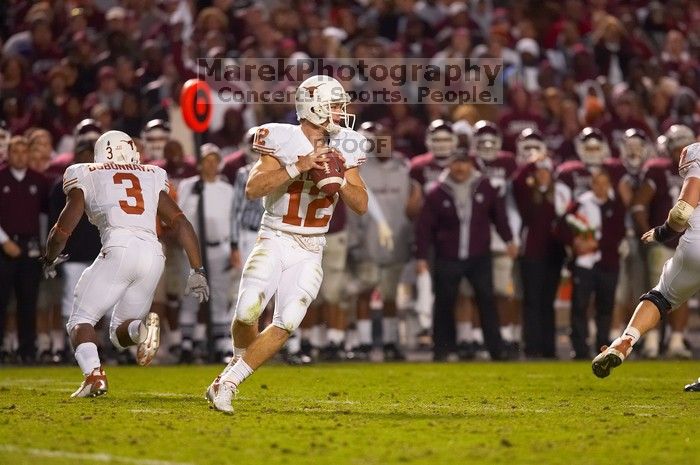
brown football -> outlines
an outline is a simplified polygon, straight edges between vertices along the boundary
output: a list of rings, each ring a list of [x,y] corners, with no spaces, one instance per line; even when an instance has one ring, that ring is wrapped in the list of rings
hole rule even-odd
[[[344,178],[345,168],[342,160],[340,157],[338,152],[334,151],[329,153],[328,154],[328,161],[323,163],[324,169],[320,169],[314,168],[309,171],[309,176],[315,183],[319,190],[329,195],[333,195],[339,191]]]

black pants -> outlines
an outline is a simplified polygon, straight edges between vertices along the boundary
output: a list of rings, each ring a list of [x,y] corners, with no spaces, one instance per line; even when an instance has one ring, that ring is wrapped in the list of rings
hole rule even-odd
[[[555,358],[556,354],[555,345],[555,314],[554,305],[561,275],[562,259],[558,257],[546,258],[538,260],[522,257],[519,262],[523,287],[523,333],[524,351],[527,357],[536,357]]]
[[[493,286],[492,265],[491,255],[460,260],[436,260],[434,274],[435,301],[433,311],[433,331],[434,353],[435,358],[443,358],[451,351],[455,351],[455,320],[454,309],[461,278],[466,277],[473,288],[475,298],[479,313],[486,346],[493,360],[504,359],[503,344],[500,334],[498,314],[496,308]]]
[[[590,349],[586,342],[588,335],[588,324],[587,311],[589,306],[591,295],[595,294],[596,348],[609,343],[608,341],[614,305],[615,294],[618,278],[618,271],[606,271],[596,268],[588,269],[575,266],[572,273],[573,287],[571,318],[571,341],[577,358],[586,359],[590,357]]]
[[[24,252],[21,257],[13,259],[0,250],[0,347],[4,338],[6,310],[11,296],[14,291],[17,308],[16,310],[19,345],[19,356],[31,361],[35,356],[36,322],[36,309],[38,294],[38,290],[41,274],[41,265],[37,258],[26,257],[26,248],[21,245]]]

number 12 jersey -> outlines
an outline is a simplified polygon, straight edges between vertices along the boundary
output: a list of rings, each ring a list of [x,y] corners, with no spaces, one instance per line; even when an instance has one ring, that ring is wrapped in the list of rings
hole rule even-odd
[[[160,191],[168,192],[169,188],[166,172],[161,168],[150,165],[103,163],[85,163],[72,165],[66,170],[63,180],[63,189],[66,195],[73,189],[77,188],[83,191],[85,202],[85,210],[89,220],[99,229],[103,247],[125,245],[127,241],[135,236],[145,240],[157,241],[156,230],[157,211]]]
[[[262,226],[291,233],[306,235],[322,234],[328,232],[328,225],[340,194],[328,195],[320,191],[306,173],[302,173],[265,197],[263,202],[265,210],[262,220]],[[269,123],[259,127],[253,141],[253,149],[261,154],[275,157],[283,167],[296,162],[300,156],[306,156],[315,149],[302,131],[300,125]],[[351,129],[343,128],[328,139],[328,145],[341,153],[345,160],[345,168],[350,169],[361,165],[365,161],[369,143],[365,137]]]

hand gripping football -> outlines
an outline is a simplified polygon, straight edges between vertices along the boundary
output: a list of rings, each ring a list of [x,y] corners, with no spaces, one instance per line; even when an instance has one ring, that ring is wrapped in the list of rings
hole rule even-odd
[[[337,151],[330,151],[327,155],[329,161],[322,163],[323,169],[314,168],[309,171],[309,176],[315,183],[319,190],[328,195],[334,195],[339,191],[344,179],[345,167],[342,159]]]

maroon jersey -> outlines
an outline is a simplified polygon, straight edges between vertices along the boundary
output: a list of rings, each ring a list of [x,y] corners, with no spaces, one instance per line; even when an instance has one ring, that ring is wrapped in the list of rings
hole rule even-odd
[[[498,126],[501,130],[503,134],[503,146],[504,150],[515,150],[515,143],[517,138],[524,129],[534,129],[540,131],[544,129],[544,122],[538,115],[528,112],[518,112],[514,110],[505,114],[499,119]]]
[[[666,221],[668,213],[678,199],[683,182],[683,178],[679,176],[676,163],[667,158],[655,158],[648,161],[645,165],[641,173],[642,183],[648,183],[654,190],[654,194],[649,206],[649,221],[651,226],[661,225]]]
[[[494,188],[498,190],[500,195],[505,195],[509,181],[517,169],[517,165],[515,159],[514,154],[510,152],[501,151],[493,160],[487,160],[482,158],[476,157],[476,166],[478,170],[488,178]]]
[[[410,160],[410,178],[416,181],[422,187],[424,192],[428,192],[437,183],[440,173],[446,168],[438,163],[431,152],[428,152],[417,156]]]
[[[578,197],[590,189],[591,185],[592,172],[589,167],[579,160],[573,160],[562,163],[557,169],[555,175],[555,181],[558,186],[556,189],[557,205],[557,212],[561,215],[565,210],[569,208],[574,199]],[[624,165],[617,159],[610,158],[604,161],[602,168],[608,172],[612,186],[616,188],[620,181],[626,173]]]

